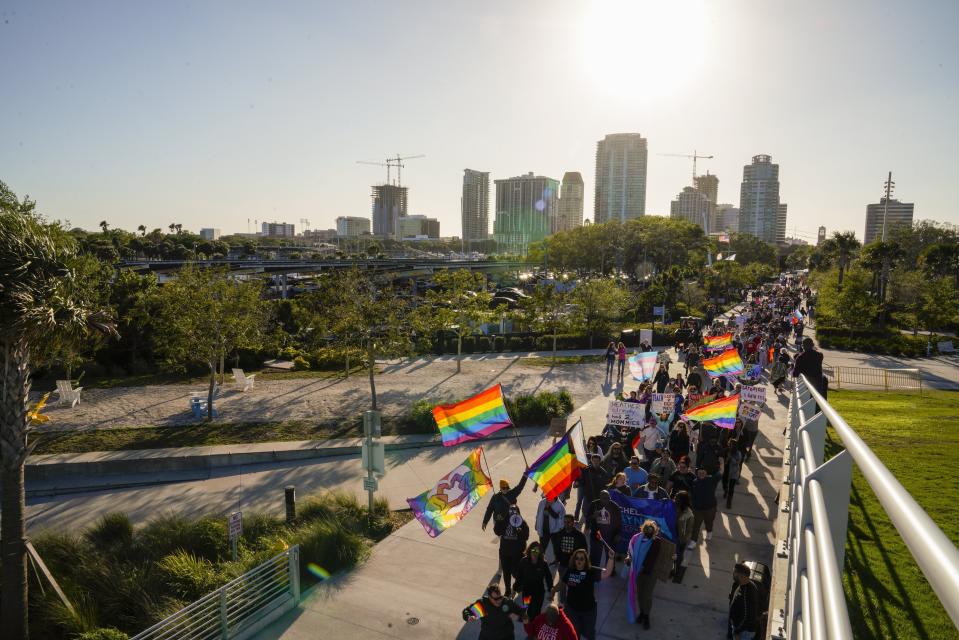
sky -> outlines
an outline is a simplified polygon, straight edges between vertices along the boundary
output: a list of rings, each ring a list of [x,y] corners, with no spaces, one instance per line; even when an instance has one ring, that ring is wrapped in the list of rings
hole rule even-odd
[[[489,171],[493,180],[532,172],[560,179],[565,171],[581,171],[586,184],[586,218],[592,218],[596,142],[610,132],[639,132],[649,140],[647,214],[668,214],[670,201],[691,181],[692,161],[660,153],[715,155],[697,166],[719,176],[719,201],[738,205],[743,166],[756,154],[769,154],[780,167],[781,200],[788,203],[787,235],[813,240],[818,226],[863,233],[866,204],[879,201],[887,172],[892,170],[898,198],[916,203],[916,218],[959,223],[955,170],[959,146],[959,4],[953,0],[914,2],[879,0],[660,0],[401,2],[86,1],[0,0],[0,178],[20,195],[29,194],[49,217],[94,230],[102,219],[115,228],[218,227],[225,232],[244,232],[257,221],[310,222],[311,228],[332,228],[338,215],[370,215],[370,185],[384,181],[385,169],[360,163],[398,154],[427,156],[408,161],[401,178],[409,190],[409,213],[437,217],[444,236],[459,235],[462,169]]]

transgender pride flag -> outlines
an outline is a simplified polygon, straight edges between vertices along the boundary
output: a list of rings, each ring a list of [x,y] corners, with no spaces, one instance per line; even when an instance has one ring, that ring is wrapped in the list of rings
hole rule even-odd
[[[655,373],[657,365],[658,352],[654,351],[638,353],[628,358],[628,362],[631,376],[638,381],[644,381],[652,378]]]

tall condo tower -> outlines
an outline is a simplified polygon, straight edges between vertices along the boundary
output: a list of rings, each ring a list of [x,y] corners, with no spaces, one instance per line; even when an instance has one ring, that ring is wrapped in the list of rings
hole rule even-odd
[[[597,142],[594,211],[594,223],[602,223],[612,220],[624,221],[641,217],[645,214],[646,183],[648,154],[647,140],[638,133],[607,134],[604,139]]]

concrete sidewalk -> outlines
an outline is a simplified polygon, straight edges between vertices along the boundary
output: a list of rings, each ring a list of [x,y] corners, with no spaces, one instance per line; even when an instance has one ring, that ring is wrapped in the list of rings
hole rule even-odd
[[[318,637],[471,639],[478,637],[479,623],[463,623],[460,610],[481,595],[486,584],[497,578],[497,541],[491,532],[482,532],[480,525],[488,498],[466,520],[431,540],[416,520],[409,523],[377,546],[370,560],[356,570],[319,585],[307,592],[300,606],[267,628],[257,638],[295,640]],[[614,575],[597,586],[599,640],[616,640],[645,637],[708,640],[725,638],[726,607],[734,563],[747,559],[772,564],[778,479],[782,463],[783,427],[786,412],[785,397],[769,392],[769,404],[756,445],[755,457],[743,468],[743,480],[730,510],[720,507],[712,540],[701,544],[692,552],[683,584],[657,583],[650,633],[626,621],[625,580]],[[504,478],[515,484],[526,467],[518,450],[503,457],[505,442],[489,457],[495,481]],[[608,396],[599,395],[575,410],[572,417],[582,416],[588,435],[602,430]],[[540,496],[527,489],[519,498],[519,505],[528,519],[534,514]],[[533,457],[547,444],[544,438],[530,453]],[[526,637],[517,623],[517,638]]]

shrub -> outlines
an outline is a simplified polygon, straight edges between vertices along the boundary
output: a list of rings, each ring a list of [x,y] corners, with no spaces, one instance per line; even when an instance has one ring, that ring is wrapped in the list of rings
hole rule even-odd
[[[227,523],[225,518],[207,517],[192,521],[180,516],[172,515],[164,515],[150,522],[137,535],[137,545],[147,557],[160,558],[170,555],[179,550],[184,550],[211,561],[219,561],[229,556]]]
[[[331,504],[329,500],[319,496],[312,496],[300,502],[297,506],[297,520],[300,522],[310,522],[318,520],[331,520],[335,519],[336,513],[335,507]]]
[[[157,564],[166,585],[173,594],[188,601],[194,601],[216,589],[220,583],[220,577],[214,565],[207,559],[198,557],[185,551],[181,550],[161,559]]]
[[[129,636],[127,634],[112,627],[100,628],[77,635],[75,640],[128,640]]]
[[[307,572],[307,565],[313,563],[332,573],[350,568],[365,558],[368,551],[368,542],[358,534],[349,530],[340,522],[329,520],[317,520],[297,530],[294,542],[300,545],[301,576],[311,575]]]
[[[293,359],[293,371],[302,371],[310,369],[310,364],[307,359],[301,356],[298,356]]]
[[[113,512],[103,516],[85,532],[86,539],[95,547],[99,549],[108,549],[131,544],[133,540],[133,526],[127,514],[119,512]]]
[[[435,429],[435,423],[432,412],[434,404],[427,399],[422,399],[413,403],[403,429],[404,433],[432,433]]]
[[[506,400],[507,406],[511,416],[517,426],[546,426],[553,417],[565,417],[573,410],[573,402],[569,392],[564,389],[558,392],[544,392],[534,395],[524,394]]]

